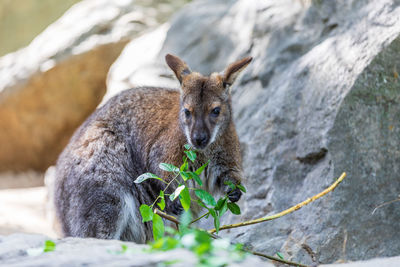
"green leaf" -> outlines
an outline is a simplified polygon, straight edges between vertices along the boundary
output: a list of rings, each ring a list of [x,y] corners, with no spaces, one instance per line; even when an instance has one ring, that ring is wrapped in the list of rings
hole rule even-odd
[[[157,240],[163,237],[165,229],[163,220],[162,219],[159,215],[155,214],[153,216],[153,236],[154,240]]]
[[[195,161],[197,156],[195,152],[191,150],[187,151],[184,151],[184,152],[191,161],[193,162]]]
[[[240,184],[236,185],[236,187],[240,189],[242,192],[246,193],[246,190],[244,186]]]
[[[209,209],[207,207],[201,200],[197,199],[194,201],[196,201],[198,205],[204,208]]]
[[[180,200],[181,204],[185,211],[188,211],[190,209],[191,199],[188,188],[186,187],[181,191],[180,196]]]
[[[221,210],[227,200],[226,198],[220,198],[218,201],[216,207],[215,205],[215,210]]]
[[[161,181],[165,183],[165,181],[159,177],[154,174],[150,173],[145,173],[136,178],[135,183],[140,183],[148,179],[156,179]]]
[[[55,250],[56,246],[56,245],[53,241],[49,240],[46,240],[44,245],[43,252],[50,252]]]
[[[165,198],[164,200],[163,198],[159,200],[161,201],[157,203],[157,207],[158,205],[162,211],[163,210],[165,209]]]
[[[194,252],[198,255],[200,255],[200,256],[210,251],[211,249],[211,244],[209,243],[200,243],[199,245],[194,248]],[[212,265],[205,265],[208,266],[214,266]]]
[[[215,218],[214,219],[214,225],[216,230],[216,234],[218,234],[220,226],[220,222],[219,217]]]
[[[171,164],[165,163],[160,163],[159,166],[159,168],[165,171],[170,172],[179,172],[179,168],[178,168],[175,166]]]
[[[184,147],[186,150],[189,150],[193,147],[189,144],[185,144]]]
[[[195,240],[199,243],[211,243],[213,239],[211,237],[206,231],[202,230],[196,230],[195,233]]]
[[[229,209],[233,214],[238,215],[241,213],[240,208],[236,203],[229,202],[227,205]]]
[[[159,239],[156,241],[154,241],[150,243],[151,249],[156,250],[162,250],[163,244],[164,246],[165,240],[163,239]]]
[[[142,217],[142,222],[147,222],[152,220],[154,216],[154,214],[152,210],[148,205],[144,204],[142,204],[139,209]]]
[[[283,255],[279,252],[276,253],[279,258],[283,260],[284,259]]]
[[[180,171],[180,174],[183,180],[186,181],[190,179],[191,179],[191,177],[188,172],[182,171]]]
[[[225,201],[223,206],[222,207],[219,212],[220,217],[223,216],[228,209],[227,205],[228,203],[228,201]]]
[[[244,244],[240,243],[236,243],[235,245],[234,243],[234,249],[237,251],[242,251],[244,247]]]
[[[212,217],[215,218],[217,217],[217,213],[216,213],[215,209],[209,209],[209,211]]]
[[[215,207],[216,206],[216,202],[214,198],[211,194],[204,190],[200,189],[196,189],[195,192],[196,196],[200,199],[207,205]]]
[[[179,240],[169,237],[168,237],[164,243],[164,244],[162,248],[163,251],[171,250],[177,248],[180,242],[179,241]],[[169,262],[174,263],[175,263],[179,262],[178,258],[177,260],[173,260]]]
[[[209,210],[211,215],[214,219],[214,226],[216,230],[216,233],[218,233],[220,225],[220,218],[214,209],[211,209]]]
[[[233,191],[234,189],[235,191],[236,187],[233,183],[234,182],[232,182],[228,180],[229,181],[224,181],[224,184],[229,186]]]
[[[161,208],[159,209],[164,210],[165,206],[165,204],[164,191],[161,190],[160,193],[160,202],[156,204]]]
[[[207,232],[197,230],[195,233],[195,239],[198,245],[194,248],[194,252],[198,255],[202,255],[208,252],[212,249],[212,242],[211,238]]]
[[[188,169],[188,164],[187,159],[188,158],[184,157],[184,161],[180,168],[181,173],[183,171],[187,171]]]
[[[198,184],[201,186],[203,185],[202,181],[198,174],[194,172],[189,172],[189,174],[197,183]]]
[[[185,185],[180,185],[170,196],[170,200],[173,201],[178,197],[183,189],[185,189]]]
[[[128,250],[128,246],[125,244],[121,244],[121,247],[122,251],[120,252],[124,253]]]
[[[210,161],[209,159],[208,161],[194,172],[198,175],[200,175],[202,173],[209,163]]]
[[[183,212],[180,217],[179,220],[180,224],[179,226],[183,228],[187,228],[192,220],[192,215],[190,211],[190,210]]]

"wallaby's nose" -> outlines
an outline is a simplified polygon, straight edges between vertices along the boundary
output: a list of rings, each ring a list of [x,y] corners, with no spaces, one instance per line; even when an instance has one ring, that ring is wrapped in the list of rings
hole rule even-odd
[[[199,148],[205,148],[209,140],[208,135],[206,133],[202,132],[203,133],[195,133],[193,137],[195,145]]]

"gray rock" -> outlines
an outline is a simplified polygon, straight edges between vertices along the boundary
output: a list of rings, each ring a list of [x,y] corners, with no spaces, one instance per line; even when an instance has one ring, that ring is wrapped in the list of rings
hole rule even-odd
[[[72,238],[67,238],[54,241],[56,245],[55,250],[50,252],[41,253],[45,242],[48,238],[42,235],[16,234],[6,236],[0,236],[0,265],[3,266],[104,266],[196,266],[197,258],[192,252],[184,249],[180,249],[164,252],[150,253],[145,251],[148,246],[142,245],[138,245],[131,242],[124,242],[116,240],[107,240]],[[248,256],[241,262],[235,262],[227,258],[230,266],[260,266],[271,267],[274,265],[262,261],[254,256]],[[124,253],[122,245],[127,246]],[[222,255],[220,257],[227,257]]]
[[[150,253],[146,251],[147,245],[140,245],[130,242],[124,242],[116,240],[108,240],[72,238],[68,238],[57,240],[53,240],[55,244],[55,250],[50,252],[43,252],[43,248],[46,240],[51,240],[46,236],[42,235],[22,234],[15,234],[7,236],[0,236],[0,266],[106,266],[196,266],[197,262],[197,257],[190,251],[183,249],[178,249],[161,253],[157,252]],[[380,258],[367,261],[363,261],[340,264],[321,265],[321,267],[356,267],[360,266],[367,267],[377,266],[384,267],[392,267],[399,266],[400,261],[400,257],[393,257],[389,258]],[[226,258],[230,262],[228,266],[234,267],[239,266],[261,266],[270,267],[275,266],[268,262],[263,261],[255,256],[249,255],[241,262],[236,262]],[[221,255],[222,259],[227,255]],[[123,245],[126,247],[123,251]]]
[[[366,261],[362,261],[345,263],[338,264],[320,265],[320,267],[377,267],[375,266],[384,267],[395,267],[400,266],[400,258],[398,255],[397,257],[383,258],[379,258]]]
[[[216,1],[194,1],[174,17],[168,30],[159,28],[159,38],[153,41],[154,47],[161,47],[158,53],[153,51],[144,64],[129,68],[120,62],[129,62],[124,56],[133,51],[137,54],[145,54],[145,47],[134,42],[128,46],[109,73],[109,88],[136,85],[140,77],[153,76],[147,83],[166,83],[170,76],[162,66],[165,53],[175,53],[187,61],[193,69],[205,73],[222,70],[222,66],[242,56],[252,55],[255,59],[232,89],[236,124],[241,142],[248,193],[241,201],[242,213],[241,217],[228,217],[226,223],[252,219],[276,213],[300,202],[318,193],[328,186],[345,170],[349,175],[334,192],[294,213],[274,221],[226,231],[231,238],[251,246],[258,251],[270,254],[280,251],[286,258],[312,265],[311,257],[302,246],[307,245],[322,263],[331,263],[340,260],[357,260],[400,255],[400,203],[396,202],[382,206],[373,213],[375,207],[397,198],[400,192],[399,166],[400,128],[399,120],[400,82],[398,74],[400,67],[400,2],[388,0],[378,1],[355,0],[351,1]],[[120,72],[130,79],[117,79]]]

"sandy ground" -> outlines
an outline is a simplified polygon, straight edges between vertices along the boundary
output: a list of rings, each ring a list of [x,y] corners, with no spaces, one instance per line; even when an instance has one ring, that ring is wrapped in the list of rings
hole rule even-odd
[[[42,186],[42,187],[21,188],[15,189],[4,189],[0,190],[0,235],[7,235],[15,232],[34,233],[44,234],[50,237],[54,238],[58,237],[52,226],[53,222],[52,221],[53,215],[49,209],[47,202],[47,193],[46,188]]]

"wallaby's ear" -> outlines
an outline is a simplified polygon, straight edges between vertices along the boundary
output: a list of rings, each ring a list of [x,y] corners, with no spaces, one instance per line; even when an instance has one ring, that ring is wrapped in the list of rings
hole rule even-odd
[[[225,70],[222,75],[223,79],[223,83],[224,87],[232,85],[239,74],[252,60],[252,57],[247,57],[245,58],[230,64]]]
[[[191,71],[185,62],[178,57],[170,54],[167,54],[165,58],[166,62],[171,69],[172,69],[180,83],[182,83],[183,77],[191,73]]]

